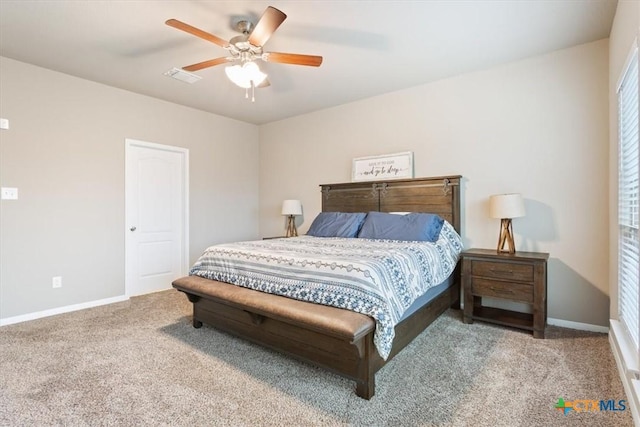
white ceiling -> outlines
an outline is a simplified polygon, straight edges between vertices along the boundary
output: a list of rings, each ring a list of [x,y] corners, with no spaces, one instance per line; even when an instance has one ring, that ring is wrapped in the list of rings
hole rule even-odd
[[[616,0],[538,0],[324,1],[247,1],[57,0],[0,0],[0,55],[101,83],[255,124],[262,124],[492,66],[608,37],[616,7]],[[260,62],[260,67],[268,73],[271,86],[257,90],[255,104],[244,98],[244,91],[227,80],[223,65],[197,72],[202,78],[198,83],[188,84],[162,75],[169,69],[228,55],[221,47],[165,25],[167,19],[174,18],[228,40],[237,34],[232,25],[241,18],[257,19],[269,4],[281,10],[289,16],[265,45],[265,51],[323,55],[324,61],[320,68]]]

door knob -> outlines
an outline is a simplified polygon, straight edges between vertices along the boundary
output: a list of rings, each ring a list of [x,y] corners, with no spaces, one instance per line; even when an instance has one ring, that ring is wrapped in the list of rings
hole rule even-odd
[[[131,230],[132,232],[136,230],[137,228],[134,226],[130,228],[130,232]]]

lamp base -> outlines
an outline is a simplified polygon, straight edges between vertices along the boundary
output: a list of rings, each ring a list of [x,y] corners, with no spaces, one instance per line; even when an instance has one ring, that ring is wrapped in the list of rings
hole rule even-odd
[[[501,225],[498,243],[497,250],[498,253],[504,253],[515,254],[515,246],[513,237],[512,226],[512,219],[506,218],[501,220]],[[509,247],[505,249],[505,245]]]
[[[287,224],[286,233],[285,237],[297,237],[298,235],[295,223],[295,216],[293,215],[289,215],[287,219]]]

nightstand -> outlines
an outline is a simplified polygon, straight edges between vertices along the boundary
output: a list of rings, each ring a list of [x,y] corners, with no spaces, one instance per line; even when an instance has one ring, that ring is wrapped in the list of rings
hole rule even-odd
[[[517,252],[513,254],[499,253],[495,250],[481,249],[470,249],[462,253],[462,281],[464,292],[464,311],[463,320],[465,324],[478,320],[533,331],[534,338],[544,338],[544,333],[547,317],[546,311],[547,305],[547,261],[550,254],[533,252]],[[530,304],[533,314],[482,306],[482,297],[490,297],[514,302]]]

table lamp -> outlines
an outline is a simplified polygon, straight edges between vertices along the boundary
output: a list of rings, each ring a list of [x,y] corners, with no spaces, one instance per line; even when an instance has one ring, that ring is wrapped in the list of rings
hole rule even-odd
[[[284,200],[283,202],[281,214],[287,216],[286,237],[294,237],[298,235],[295,223],[295,216],[302,215],[302,208],[300,200]]]
[[[515,253],[515,248],[512,227],[512,218],[523,217],[525,214],[524,203],[521,194],[502,194],[490,196],[490,217],[501,219],[501,224],[497,249],[497,253]],[[506,244],[509,248],[504,248]]]

